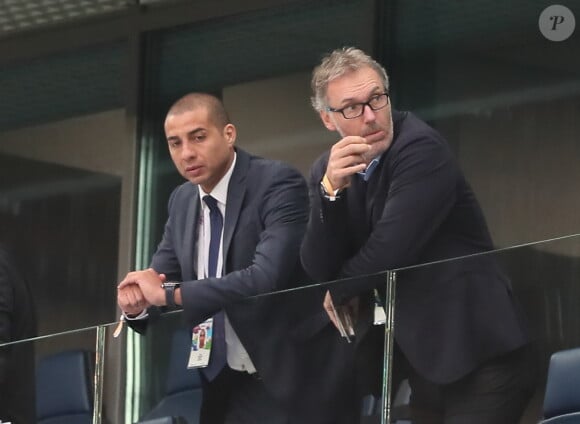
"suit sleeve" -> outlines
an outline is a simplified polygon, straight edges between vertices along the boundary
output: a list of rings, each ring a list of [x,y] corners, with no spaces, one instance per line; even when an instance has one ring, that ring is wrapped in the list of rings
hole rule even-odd
[[[318,270],[319,275],[328,278],[344,278],[373,274],[414,264],[420,260],[420,255],[426,244],[441,225],[449,213],[456,199],[456,186],[461,176],[458,168],[447,147],[429,134],[424,134],[398,150],[389,164],[391,168],[389,190],[383,211],[366,242],[343,261],[339,253],[335,255],[334,260],[340,260],[338,269],[331,261],[317,261],[316,265],[310,264],[307,271],[325,264],[326,268]],[[322,202],[318,222],[310,225],[305,240],[333,240],[337,242],[336,229],[347,223],[346,207],[345,203],[334,205],[330,202]],[[337,285],[332,294],[338,293],[341,299],[372,288],[378,279],[359,279],[355,288],[353,284]],[[303,248],[302,257],[303,263],[308,264],[308,254],[314,255],[314,248],[307,249]],[[349,242],[344,235],[339,237],[343,245]],[[323,246],[316,246],[315,249],[322,250]],[[311,220],[318,218],[312,214]]]
[[[348,213],[346,200],[344,195],[338,200],[331,202],[323,197],[320,187],[320,183],[326,169],[327,163],[326,157],[322,157],[312,168],[309,184],[310,202],[310,215],[306,232],[302,244],[300,253],[302,265],[310,277],[320,282],[336,279],[340,273],[341,265],[348,260],[353,251],[350,229],[344,224],[348,222]]]
[[[171,212],[175,205],[175,199],[178,192],[181,188],[179,185],[171,194],[168,203],[168,218],[165,225],[162,238],[152,258],[150,266],[158,272],[166,275],[168,281],[181,281],[181,269],[176,251],[174,247],[173,232],[175,230],[174,219]]]
[[[170,218],[166,222],[161,242],[160,242],[154,255],[150,266],[158,272],[166,275],[168,281],[181,281],[179,262],[172,242],[172,224],[171,214],[169,214]],[[167,308],[152,306],[147,309],[148,317],[141,319],[131,319],[125,320],[128,326],[140,334],[145,334],[150,321],[155,321]],[[174,203],[175,197],[179,187],[177,187],[170,196],[168,203],[168,210],[171,210]]]
[[[268,175],[262,175],[262,179],[268,184],[262,199],[258,199],[259,203],[255,212],[263,226],[255,246],[248,243],[247,247],[254,250],[253,258],[250,264],[244,268],[232,271],[220,278],[210,278],[183,283],[181,290],[186,319],[191,323],[199,323],[230,304],[248,297],[287,288],[298,263],[298,252],[307,221],[308,199],[306,185],[303,178],[298,172],[286,167],[278,167]],[[236,248],[240,248],[239,242],[243,244],[244,240],[236,240]],[[252,190],[251,184],[246,190]]]

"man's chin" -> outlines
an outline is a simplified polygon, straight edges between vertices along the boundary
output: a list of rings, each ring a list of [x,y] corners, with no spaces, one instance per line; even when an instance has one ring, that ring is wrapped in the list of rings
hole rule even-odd
[[[379,156],[387,150],[388,144],[386,140],[381,140],[381,141],[371,144],[371,148],[368,152],[363,154],[363,158],[367,164],[371,162],[374,159]]]

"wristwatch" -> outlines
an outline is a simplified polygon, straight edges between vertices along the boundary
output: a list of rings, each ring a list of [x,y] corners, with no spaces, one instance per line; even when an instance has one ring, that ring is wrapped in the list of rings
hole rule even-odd
[[[169,308],[175,308],[178,306],[175,302],[175,289],[179,287],[181,283],[179,282],[170,281],[168,282],[162,282],[161,287],[165,290],[166,302],[166,306]]]
[[[320,183],[320,190],[323,197],[332,202],[336,201],[336,200],[340,199],[340,195],[343,189],[334,189],[328,178],[326,173]]]
[[[332,202],[333,202],[340,199],[341,195],[342,189],[333,190],[332,192],[328,192],[323,182],[321,182],[320,185],[320,192],[323,197],[328,200]]]

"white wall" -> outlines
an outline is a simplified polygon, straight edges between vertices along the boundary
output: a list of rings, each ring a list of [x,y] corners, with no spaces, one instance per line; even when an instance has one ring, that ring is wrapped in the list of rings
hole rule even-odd
[[[330,132],[324,127],[318,116],[309,104],[310,88],[310,73],[299,73],[229,87],[224,90],[223,97],[231,118],[238,130],[238,138],[237,145],[257,155],[269,158],[283,160],[295,166],[306,176],[313,161],[325,150],[338,140],[338,135]]]
[[[482,205],[497,245],[502,247],[551,238],[567,234],[580,233],[580,192],[577,185],[580,180],[580,134],[578,98],[525,104],[497,111],[485,117],[457,120],[454,130],[459,141],[458,158]],[[570,244],[555,243],[543,247],[557,254],[559,249],[569,250]],[[562,251],[558,253],[570,255],[575,252]]]

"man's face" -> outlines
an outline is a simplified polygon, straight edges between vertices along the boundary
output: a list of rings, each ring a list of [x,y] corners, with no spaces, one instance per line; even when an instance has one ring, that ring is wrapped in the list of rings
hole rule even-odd
[[[351,136],[359,136],[364,137],[371,148],[366,158],[368,161],[384,152],[390,146],[393,137],[390,101],[387,106],[374,112],[369,106],[365,106],[361,116],[351,119],[347,119],[339,112],[333,112],[324,110],[320,112],[321,119],[327,128],[332,131],[337,131],[342,137]],[[369,101],[373,95],[385,93],[385,89],[380,75],[370,67],[365,67],[358,70],[349,72],[329,82],[326,95],[327,105],[334,109],[340,109],[356,103],[364,103]]]
[[[236,136],[236,130],[232,124],[228,124],[220,130],[210,118],[207,108],[200,107],[193,110],[174,115],[170,113],[165,122],[165,132],[171,157],[177,169],[182,176],[192,183],[199,184],[206,193],[210,192],[225,174],[233,161],[234,153],[233,148]]]

